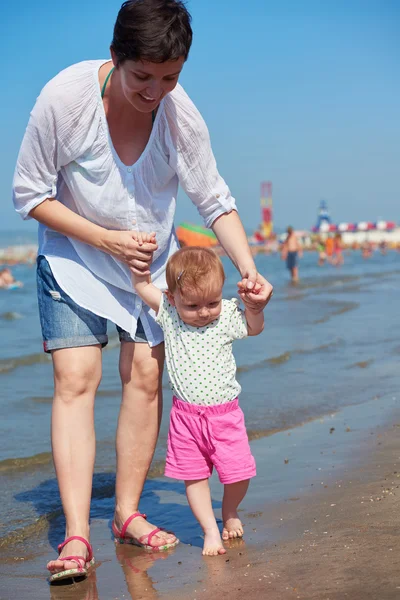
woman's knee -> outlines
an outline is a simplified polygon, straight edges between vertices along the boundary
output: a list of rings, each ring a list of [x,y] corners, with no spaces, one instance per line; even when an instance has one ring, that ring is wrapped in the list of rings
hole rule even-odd
[[[121,381],[124,387],[131,387],[137,391],[143,392],[150,398],[156,398],[160,391],[163,368],[164,356],[164,351],[163,347],[150,348],[146,345],[142,344],[126,344],[130,348],[126,348],[125,352],[121,352],[120,363],[120,373]],[[131,347],[135,346],[135,350]]]
[[[100,383],[102,374],[101,363],[101,350],[97,346],[93,347],[74,348],[59,350],[52,353],[54,373],[55,393],[55,398],[67,403],[71,403],[82,398],[94,403],[94,397]]]

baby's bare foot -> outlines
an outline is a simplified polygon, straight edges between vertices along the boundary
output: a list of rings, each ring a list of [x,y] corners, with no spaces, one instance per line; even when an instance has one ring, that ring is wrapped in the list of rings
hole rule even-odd
[[[222,539],[226,540],[243,537],[244,534],[243,525],[236,512],[236,515],[233,515],[228,518],[224,520],[224,525],[222,535]]]
[[[218,529],[212,530],[205,532],[204,544],[202,554],[204,556],[215,556],[225,554],[226,552],[225,548],[223,547],[221,537]]]

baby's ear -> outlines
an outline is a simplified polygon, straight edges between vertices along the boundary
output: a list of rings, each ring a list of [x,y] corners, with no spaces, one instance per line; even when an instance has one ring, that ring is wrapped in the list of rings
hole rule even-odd
[[[172,306],[175,306],[175,300],[173,295],[169,290],[165,290],[167,291],[165,292],[168,299],[168,300]]]

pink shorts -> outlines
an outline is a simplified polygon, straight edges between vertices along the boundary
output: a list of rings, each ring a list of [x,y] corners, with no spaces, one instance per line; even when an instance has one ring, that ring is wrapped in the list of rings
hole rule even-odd
[[[244,416],[237,399],[221,405],[211,406],[200,406],[187,403],[174,397],[170,418],[165,476],[183,480],[197,480],[209,478],[215,466],[222,484],[228,484],[250,479],[256,475],[255,460],[251,453],[245,426]]]

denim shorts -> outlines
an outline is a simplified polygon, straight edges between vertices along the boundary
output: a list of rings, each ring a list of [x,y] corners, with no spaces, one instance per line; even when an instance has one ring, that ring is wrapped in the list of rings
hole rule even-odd
[[[102,348],[108,344],[107,326],[107,319],[99,316],[75,303],[61,288],[55,280],[50,266],[46,258],[42,255],[37,258],[37,287],[39,311],[42,333],[44,351],[48,353],[53,350],[66,348],[87,346],[101,344]],[[148,343],[142,324],[139,318],[135,339],[118,326],[116,326],[120,341],[131,342]]]

